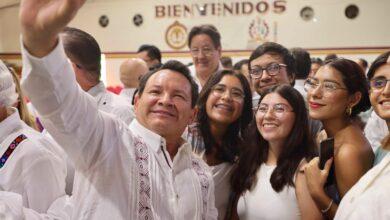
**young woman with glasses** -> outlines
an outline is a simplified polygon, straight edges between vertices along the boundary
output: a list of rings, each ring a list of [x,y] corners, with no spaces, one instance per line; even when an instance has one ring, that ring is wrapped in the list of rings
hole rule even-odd
[[[390,215],[390,211],[389,207],[390,201],[390,153],[390,137],[388,136],[382,141],[382,146],[377,150],[376,157],[376,161],[378,158],[378,164],[363,176],[356,185],[353,186],[345,196],[340,204],[339,209],[336,215],[336,219],[389,219]],[[370,84],[370,100],[375,112],[383,119],[387,122],[388,128],[390,124],[390,83],[388,83],[390,80],[390,51],[379,56],[372,64],[367,74]]]
[[[230,203],[232,208],[227,219],[245,219],[249,220],[260,219],[321,219],[321,214],[317,208],[308,191],[303,173],[299,172],[300,168],[315,155],[315,144],[310,135],[307,112],[304,100],[300,93],[289,85],[279,85],[266,91],[260,100],[255,116],[253,130],[245,136],[246,144],[240,155],[238,164],[233,172],[231,180],[233,193]]]
[[[307,92],[307,99],[309,107],[309,114],[311,118],[321,121],[324,129],[323,133],[324,138],[334,138],[334,144],[333,159],[328,159],[324,170],[319,170],[319,158],[314,158],[304,169],[305,174],[309,191],[318,208],[322,211],[323,215],[329,219],[333,219],[340,201],[347,192],[372,166],[374,156],[369,143],[360,128],[353,124],[352,120],[357,114],[370,108],[368,93],[368,86],[363,71],[355,62],[345,59],[335,59],[330,61],[320,68],[313,76],[309,77],[305,83],[305,89]],[[336,181],[327,182],[328,175],[332,177]]]
[[[230,192],[230,176],[232,167],[235,162],[242,143],[241,134],[248,125],[252,118],[252,113],[251,92],[249,84],[243,75],[230,70],[222,70],[212,75],[203,88],[200,94],[197,105],[198,110],[196,124],[191,126],[189,130],[189,141],[192,145],[195,152],[202,156],[203,158],[211,168],[214,178],[216,207],[218,210],[218,219],[224,219],[226,209]]]

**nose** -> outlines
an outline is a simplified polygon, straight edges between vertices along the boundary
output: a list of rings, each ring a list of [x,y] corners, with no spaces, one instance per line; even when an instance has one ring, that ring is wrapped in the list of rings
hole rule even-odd
[[[267,81],[271,80],[272,77],[271,77],[265,69],[263,69],[262,72],[262,74],[260,78],[261,81]]]
[[[229,102],[232,98],[232,97],[231,93],[228,89],[224,91],[221,97],[223,100],[229,100]]]
[[[318,98],[319,96],[320,98],[322,94],[322,90],[321,85],[319,85],[317,86],[310,91],[309,93],[311,93],[311,95]]]
[[[164,106],[173,106],[173,102],[171,97],[170,94],[167,93],[163,93],[163,95],[161,95],[158,101],[158,104]]]

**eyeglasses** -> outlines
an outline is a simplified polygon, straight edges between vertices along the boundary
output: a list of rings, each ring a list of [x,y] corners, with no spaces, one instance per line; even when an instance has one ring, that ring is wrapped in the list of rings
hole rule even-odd
[[[274,104],[272,107],[272,112],[276,113],[276,114],[280,115],[284,114],[288,112],[293,112],[289,106],[283,103],[277,103],[279,104]],[[260,103],[258,107],[257,112],[261,113],[262,114],[266,114],[270,108],[268,104],[262,103]]]
[[[204,48],[192,48],[190,51],[192,56],[195,57],[199,57],[199,56],[201,52],[204,56],[209,57],[213,55],[215,50],[215,49],[207,47],[202,47]]]
[[[324,93],[329,94],[333,94],[333,92],[340,89],[345,90],[347,90],[347,88],[342,87],[337,83],[336,82],[326,81],[322,83],[319,83],[318,80],[311,78],[309,78],[305,81],[304,86],[304,90],[307,92],[311,92],[319,87],[321,88]]]
[[[388,81],[390,81],[390,79],[386,79],[385,77],[381,76],[378,77],[370,80],[370,87],[376,90],[381,90],[385,87],[386,87]]]
[[[275,76],[275,75],[279,74],[282,67],[286,67],[288,66],[284,64],[272,63],[263,68],[259,66],[253,66],[249,72],[252,78],[257,79],[257,78],[261,78],[264,70],[271,76]]]
[[[231,95],[231,98],[235,101],[240,102],[245,98],[245,94],[240,89],[234,88],[229,89],[224,85],[215,85],[211,90],[211,92],[214,96],[218,97],[222,97],[228,90]]]

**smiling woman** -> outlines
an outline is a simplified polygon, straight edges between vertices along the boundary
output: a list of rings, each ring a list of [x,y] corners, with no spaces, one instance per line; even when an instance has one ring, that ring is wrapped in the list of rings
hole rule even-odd
[[[333,163],[330,175],[335,181],[327,182],[327,177],[330,169],[319,170],[318,162],[318,158],[313,159],[308,165],[305,170],[309,191],[316,203],[326,217],[332,219],[336,213],[337,207],[343,197],[354,184],[372,167],[374,156],[369,143],[365,137],[361,129],[352,122],[353,118],[363,111],[368,110],[370,106],[368,94],[368,86],[363,71],[355,62],[345,59],[334,59],[324,65],[311,77],[306,80],[305,87],[309,108],[309,114],[311,118],[322,121],[325,137],[334,138],[334,142]],[[327,161],[330,165],[331,160]]]
[[[320,219],[321,215],[308,193],[304,176],[299,170],[304,164],[314,156],[315,148],[314,142],[310,135],[308,118],[304,100],[298,91],[288,85],[282,85],[266,90],[260,100],[253,126],[245,136],[246,144],[240,155],[238,164],[233,172],[231,180],[233,195],[230,204],[232,208],[229,219],[270,219]],[[269,207],[278,211],[274,213]]]
[[[224,219],[230,192],[230,186],[229,182],[232,168],[236,161],[239,150],[242,146],[242,140],[241,135],[248,125],[252,118],[252,111],[251,92],[249,84],[244,76],[229,70],[222,70],[212,75],[205,85],[201,92],[197,105],[198,111],[196,123],[191,130],[189,140],[192,144],[194,151],[204,157],[203,158],[211,168],[213,175],[215,186],[215,197],[216,207],[219,213],[219,219]]]

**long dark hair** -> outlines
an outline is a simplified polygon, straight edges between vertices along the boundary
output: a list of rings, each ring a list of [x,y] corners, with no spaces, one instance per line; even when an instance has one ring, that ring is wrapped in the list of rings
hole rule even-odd
[[[197,104],[198,108],[197,121],[199,124],[200,133],[203,138],[205,146],[205,153],[207,154],[211,152],[212,148],[217,146],[217,159],[224,161],[233,163],[238,155],[238,149],[241,142],[240,134],[246,129],[253,117],[252,106],[252,97],[249,84],[246,78],[241,74],[236,73],[231,70],[221,70],[211,76],[204,86],[200,94]],[[223,137],[221,145],[219,147],[211,132],[209,118],[206,111],[206,103],[209,96],[214,85],[218,84],[225,75],[235,76],[239,80],[243,88],[245,97],[242,112],[240,116],[236,121],[229,125],[227,130]]]
[[[304,99],[296,89],[288,85],[280,85],[269,89],[262,97],[259,103],[261,103],[262,99],[269,94],[276,93],[288,101],[292,107],[295,115],[295,120],[290,134],[287,138],[278,158],[277,165],[271,176],[270,182],[273,188],[276,192],[280,192],[286,185],[295,187],[294,180],[294,176],[299,165],[302,159],[306,158],[308,160],[315,156],[315,143],[310,133],[309,126],[308,115]],[[231,180],[232,190],[236,199],[246,191],[252,189],[256,183],[256,174],[261,165],[267,161],[269,145],[267,141],[262,137],[257,128],[255,119],[253,121],[245,136],[246,145],[239,157],[239,161],[235,169],[232,174]]]

